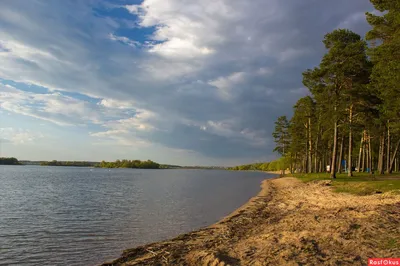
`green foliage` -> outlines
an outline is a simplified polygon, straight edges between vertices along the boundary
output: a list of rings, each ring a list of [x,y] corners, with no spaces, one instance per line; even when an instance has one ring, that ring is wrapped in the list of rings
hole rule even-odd
[[[338,174],[336,179],[332,181],[331,185],[333,186],[336,192],[347,193],[359,195],[369,195],[371,194],[388,192],[390,191],[394,193],[400,193],[400,178],[398,174],[386,175],[382,175],[372,176],[366,173],[358,173],[353,177],[349,177],[345,174]],[[294,174],[294,176],[298,178],[304,182],[309,182],[319,180],[330,180],[329,174],[325,173],[313,173],[311,174]]]
[[[288,152],[290,143],[289,124],[289,123],[286,116],[280,116],[275,123],[275,129],[272,135],[273,135],[276,146],[274,150],[278,152],[279,154],[284,155]]]
[[[366,13],[368,23],[373,27],[366,35],[366,39],[371,42],[371,47],[369,50],[369,54],[374,64],[373,70],[371,76],[371,82],[370,87],[377,89],[384,103],[382,107],[382,111],[387,118],[394,118],[398,120],[400,116],[400,55],[400,2],[393,0],[370,0],[377,10],[384,12],[381,16],[370,13]]]
[[[104,161],[100,162],[99,167],[104,168],[131,168],[150,169],[156,169],[165,168],[165,166],[161,167],[160,164],[157,163],[150,160],[145,161],[135,160],[117,160],[114,162],[108,162]]]
[[[97,164],[92,162],[78,161],[60,161],[54,160],[52,161],[44,161],[39,164],[42,166],[65,166],[84,167],[89,167],[94,166]]]
[[[318,103],[322,105],[325,110],[333,111],[333,115],[337,116],[345,107],[344,105],[348,99],[348,92],[352,90],[354,84],[359,80],[361,76],[365,76],[368,66],[368,61],[366,55],[366,44],[358,34],[345,29],[339,29],[327,34],[326,34],[323,41],[328,51],[324,56],[318,68],[311,70],[310,69],[303,73],[303,84],[308,87]]]
[[[277,163],[276,167],[278,171],[279,170],[285,170],[289,168],[290,166],[290,158],[286,157],[282,157],[276,161]]]
[[[250,170],[248,171],[276,171],[283,170],[289,168],[290,164],[290,160],[287,158],[283,157],[279,159],[269,162],[260,163],[256,163],[226,168],[229,170],[244,171]]]
[[[292,138],[290,144],[290,152],[293,154],[301,152],[307,152],[308,144],[307,144],[309,137],[309,127],[314,124],[316,118],[315,116],[316,108],[314,100],[310,96],[306,96],[298,100],[294,107],[294,114],[290,122],[290,135]]]
[[[19,160],[13,157],[0,157],[0,165],[20,165],[19,161],[17,161]]]
[[[324,171],[326,165],[331,165],[331,177],[335,177],[339,161],[353,153],[354,131],[359,133],[366,127],[372,128],[376,118],[379,114],[379,106],[381,102],[376,91],[367,87],[372,66],[367,56],[367,44],[358,34],[346,29],[337,29],[325,35],[323,42],[327,50],[318,67],[306,70],[303,74],[303,83],[309,90],[312,95],[300,98],[294,107],[294,112],[289,124],[288,154],[284,154],[297,171],[306,172],[313,172]],[[347,152],[341,147],[347,145]],[[351,145],[347,142],[346,137],[350,140]],[[280,149],[278,143],[275,149]],[[353,158],[349,158],[352,163]]]
[[[346,29],[337,29],[325,35],[323,41],[326,51],[318,66],[303,72],[303,85],[309,89],[311,95],[298,100],[294,108],[293,115],[288,124],[286,116],[279,117],[275,124],[274,138],[276,145],[275,149],[287,159],[292,171],[298,173],[324,172],[328,165],[330,169],[330,177],[335,178],[337,173],[342,173],[344,166],[351,178],[354,167],[361,171],[368,169],[382,173],[385,167],[387,174],[400,166],[400,30],[400,0],[371,0],[372,4],[382,13],[366,13],[367,22],[373,27],[366,35],[369,45],[358,34]],[[283,167],[271,162],[268,167],[275,169]]]

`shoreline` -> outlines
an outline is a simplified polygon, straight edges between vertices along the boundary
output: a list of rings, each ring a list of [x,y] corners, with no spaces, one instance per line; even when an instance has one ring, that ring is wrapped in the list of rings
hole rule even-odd
[[[120,265],[196,265],[200,264],[221,265],[263,265],[267,264],[278,265],[319,264],[365,265],[368,258],[375,257],[397,257],[400,251],[400,195],[384,194],[365,196],[358,196],[334,193],[327,181],[304,183],[292,177],[275,177],[262,181],[259,193],[233,212],[216,223],[204,228],[177,236],[171,239],[152,243],[125,250],[119,258],[102,264],[103,266]]]
[[[188,235],[205,231],[216,228],[221,224],[223,224],[234,216],[240,215],[243,210],[250,206],[252,206],[258,197],[266,197],[269,191],[269,187],[267,183],[269,180],[273,180],[281,177],[278,176],[270,178],[263,180],[260,184],[260,191],[241,206],[233,211],[229,214],[218,221],[210,225],[203,228],[186,233],[181,234],[173,238],[168,239],[150,243],[148,244],[142,245],[129,249],[123,250],[120,257],[110,261],[102,263],[101,266],[107,266],[122,265],[127,262],[131,256],[132,251],[145,249],[145,250],[153,255],[152,251],[148,247],[168,241],[180,240]],[[276,174],[275,172],[271,172],[259,171],[268,174]]]

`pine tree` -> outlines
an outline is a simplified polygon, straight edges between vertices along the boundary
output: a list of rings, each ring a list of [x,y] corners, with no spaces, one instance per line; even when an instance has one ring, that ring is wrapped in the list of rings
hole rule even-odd
[[[290,142],[289,127],[289,123],[286,116],[280,116],[275,123],[275,129],[273,133],[274,140],[276,144],[276,148],[273,150],[276,151],[283,156],[284,156],[288,153],[289,149]]]
[[[391,160],[391,136],[399,131],[400,113],[400,44],[400,1],[394,0],[370,0],[376,9],[383,13],[381,16],[370,13],[366,13],[368,23],[373,27],[366,35],[366,39],[371,41],[371,47],[369,53],[374,65],[371,76],[371,86],[377,89],[383,102],[382,109],[382,119],[386,121],[386,135],[387,142],[386,147],[386,172],[389,173],[392,171],[394,160]],[[381,141],[380,158],[380,171],[383,171],[383,150],[385,143]],[[396,148],[393,154],[393,158],[395,158],[399,144],[396,144]],[[381,135],[385,134],[383,131]]]
[[[351,31],[343,29],[339,29],[327,34],[326,34],[323,42],[328,51],[324,56],[319,67],[312,70],[306,71],[303,75],[303,83],[308,87],[315,97],[331,114],[333,122],[333,137],[331,167],[331,178],[336,178],[337,157],[338,145],[338,128],[339,120],[344,111],[348,102],[348,93],[345,93],[352,87],[354,82],[365,72],[365,64],[366,60],[365,53],[365,49],[366,45],[359,35]]]

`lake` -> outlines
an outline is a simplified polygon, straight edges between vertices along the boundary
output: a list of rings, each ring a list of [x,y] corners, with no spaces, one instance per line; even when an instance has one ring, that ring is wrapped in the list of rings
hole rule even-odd
[[[38,166],[0,166],[0,264],[11,265],[94,265],[118,257],[124,249],[151,242],[162,240],[212,224],[233,211],[259,192],[261,181],[274,176],[259,172],[235,172],[220,170],[194,170],[172,169],[162,170],[116,169]]]

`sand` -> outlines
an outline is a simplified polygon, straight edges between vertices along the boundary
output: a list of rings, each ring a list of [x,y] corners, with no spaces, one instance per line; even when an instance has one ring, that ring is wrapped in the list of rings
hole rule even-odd
[[[388,193],[365,196],[358,196],[333,192],[329,181],[320,181],[304,183],[294,178],[286,177],[263,181],[260,193],[243,206],[221,221],[207,228],[181,235],[173,239],[149,244],[124,251],[121,257],[104,265],[297,265],[367,265],[367,259],[377,257],[400,257],[400,195]]]

